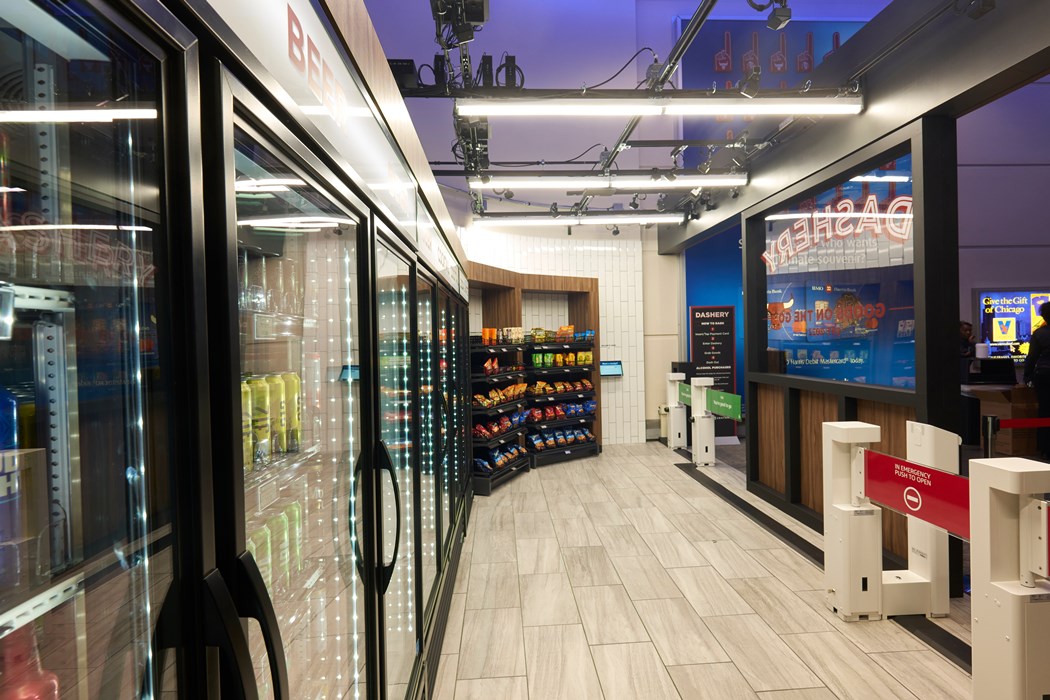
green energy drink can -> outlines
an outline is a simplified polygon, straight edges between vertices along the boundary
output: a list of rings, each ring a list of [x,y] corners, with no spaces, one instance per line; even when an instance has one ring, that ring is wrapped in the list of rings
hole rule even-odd
[[[241,396],[242,449],[243,465],[245,473],[249,472],[253,469],[254,455],[252,419],[252,396],[250,387],[246,381],[242,381],[240,386]]]
[[[272,454],[270,415],[271,410],[269,385],[264,378],[254,377],[247,382],[251,392],[252,408],[252,415],[251,419],[253,438],[253,463],[263,465],[270,463]]]
[[[264,526],[249,534],[249,544],[254,548],[254,557],[264,583],[271,594],[273,590],[272,547],[271,533],[268,527]]]
[[[271,533],[274,574],[274,580],[278,589],[285,590],[290,589],[290,553],[289,530],[289,520],[285,512],[280,512],[267,519],[267,527]]]
[[[302,528],[302,506],[297,500],[285,507],[284,513],[288,521],[289,543],[289,555],[291,571],[295,573],[301,572],[303,567],[302,554],[303,533]]]
[[[300,398],[301,384],[299,376],[293,372],[288,372],[280,375],[285,387],[287,447],[287,452],[299,452],[301,448],[301,402]]]
[[[271,431],[272,449],[275,454],[287,452],[287,410],[285,398],[285,385],[279,374],[267,375],[265,379],[270,389]]]

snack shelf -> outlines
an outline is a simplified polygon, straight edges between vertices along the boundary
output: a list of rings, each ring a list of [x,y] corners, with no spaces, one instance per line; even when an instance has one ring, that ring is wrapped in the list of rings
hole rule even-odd
[[[526,372],[520,371],[514,371],[503,373],[490,375],[478,374],[471,374],[471,383],[481,383],[494,384],[510,380],[516,378],[523,378]]]
[[[515,442],[517,437],[524,432],[526,426],[520,426],[497,436],[489,440],[479,440],[475,438],[473,441],[473,447],[490,449]]]
[[[580,372],[590,372],[594,370],[593,365],[573,365],[569,366],[542,368],[526,368],[526,374],[532,377],[545,377],[560,376]]]
[[[491,494],[493,488],[507,480],[521,473],[531,470],[533,456],[528,454],[489,474],[474,472],[473,477],[473,487],[476,495],[487,496]]]
[[[599,454],[600,448],[597,442],[588,442],[580,444],[575,444],[571,446],[548,448],[542,451],[535,451],[530,449],[534,467],[546,465],[578,458],[582,456]]]
[[[500,415],[520,409],[525,405],[521,399],[508,402],[490,407],[472,406],[471,410],[472,416],[493,416]]]
[[[560,343],[556,342],[544,343],[534,343],[525,344],[524,348],[525,352],[540,351],[589,350],[593,348],[593,342],[572,342]]]
[[[525,427],[541,430],[548,430],[569,427],[577,427],[584,424],[592,423],[595,419],[595,414],[588,414],[580,416],[568,417],[564,419],[531,423],[527,423]]]
[[[533,404],[548,404],[585,399],[590,398],[594,398],[596,394],[594,390],[579,392],[574,391],[526,397],[526,401]]]
[[[523,350],[525,346],[518,344],[510,344],[508,345],[482,345],[472,346],[470,349],[471,354],[488,355],[495,355],[519,352]]]

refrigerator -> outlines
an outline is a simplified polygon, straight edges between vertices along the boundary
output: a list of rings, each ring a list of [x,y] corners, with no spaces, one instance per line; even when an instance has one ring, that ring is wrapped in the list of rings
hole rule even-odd
[[[0,492],[0,698],[245,698],[417,698],[431,695],[466,517],[463,358],[465,304],[446,269],[424,255],[413,227],[395,227],[355,178],[312,140],[267,90],[264,72],[248,68],[221,42],[199,43],[213,28],[184,13],[179,20],[160,2],[144,10],[102,1],[6,0],[0,8]]]

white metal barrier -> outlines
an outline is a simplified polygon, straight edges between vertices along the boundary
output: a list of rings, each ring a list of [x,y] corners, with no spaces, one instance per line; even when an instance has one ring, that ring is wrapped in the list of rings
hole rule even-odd
[[[693,464],[700,466],[711,466],[715,464],[715,416],[707,410],[707,390],[714,386],[714,379],[709,377],[696,377],[691,380],[692,430],[693,428],[692,447]]]

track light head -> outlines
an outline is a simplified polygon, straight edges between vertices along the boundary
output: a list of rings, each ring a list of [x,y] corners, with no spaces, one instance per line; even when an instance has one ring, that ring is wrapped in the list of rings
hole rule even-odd
[[[513,199],[514,198],[514,194],[513,190],[505,189],[503,193],[504,198],[507,200]]]
[[[787,7],[785,2],[784,6],[774,8],[767,18],[767,27],[772,30],[778,31],[786,27],[792,17],[792,13],[791,9]]]
[[[749,98],[753,98],[758,95],[760,88],[761,70],[760,66],[756,65],[748,76],[738,84],[739,93],[743,96]]]
[[[555,218],[559,218],[561,215],[557,203],[553,203],[550,207],[549,211],[551,215]],[[571,230],[570,233],[571,236]]]
[[[635,210],[639,209],[638,196],[636,193],[632,198],[631,202],[628,205],[630,209]]]
[[[735,188],[735,187],[730,190],[729,195],[731,199],[736,199],[738,198],[740,193],[738,188]]]
[[[612,230],[612,236],[616,236],[620,235],[620,230],[618,226],[614,226]]]

